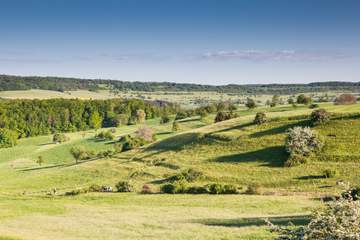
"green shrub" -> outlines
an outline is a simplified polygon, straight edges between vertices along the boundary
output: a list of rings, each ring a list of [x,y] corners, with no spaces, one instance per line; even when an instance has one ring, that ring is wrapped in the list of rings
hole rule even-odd
[[[247,194],[256,195],[261,195],[262,193],[262,188],[259,184],[253,183],[255,184],[251,184],[246,188],[248,189],[244,192]]]
[[[246,107],[250,109],[252,109],[256,107],[256,104],[254,100],[250,98],[247,98],[247,100],[245,104]]]
[[[191,194],[205,194],[209,193],[208,190],[208,188],[203,186],[194,186],[190,187],[186,189],[186,193]]]
[[[190,169],[192,168],[189,169],[184,171],[178,175],[174,176],[175,180],[174,178],[175,181],[184,179],[185,180],[189,182],[193,182],[193,181],[197,180],[203,176],[203,173],[194,169]]]
[[[96,156],[99,158],[111,157],[112,156],[116,153],[115,152],[114,150],[104,150],[106,151],[102,151],[98,152]]]
[[[2,128],[0,128],[0,148],[4,148],[11,147],[15,146],[17,144],[18,134],[15,132],[14,131]]]
[[[86,193],[90,190],[86,189],[75,189],[67,192],[65,192],[65,196],[75,196],[81,194]]]
[[[223,188],[222,194],[237,194],[238,192],[237,187],[233,185],[227,184],[228,185],[224,185]]]
[[[173,194],[175,193],[175,185],[171,183],[169,183],[162,185],[160,188],[160,190],[162,193]]]
[[[111,130],[107,130],[109,131],[103,131],[99,133],[94,137],[101,140],[114,140],[115,136],[112,134]]]
[[[224,112],[220,111],[220,113],[219,111],[215,117],[214,121],[215,123],[227,120],[238,117],[239,116],[235,113],[231,112]]]
[[[313,126],[314,125],[324,124],[330,121],[330,114],[324,109],[318,109],[313,111],[310,116],[310,120]]]
[[[237,194],[238,192],[237,187],[233,185],[224,185],[216,183],[205,185],[207,186],[193,186],[187,187],[187,183],[185,180],[181,180],[173,183],[169,183],[162,185],[160,189],[162,193],[176,194],[180,193],[195,194]]]
[[[318,108],[320,106],[317,104],[313,103],[309,105],[309,108],[312,109]]]
[[[96,184],[92,184],[89,188],[89,192],[101,192],[102,187],[101,186]]]
[[[187,189],[186,185],[186,181],[182,180],[171,183],[170,183],[162,185],[160,189],[162,191],[160,192],[172,194],[186,193],[186,189]]]
[[[89,150],[85,150],[83,147],[72,147],[70,151],[77,163],[80,160],[86,160],[91,159],[95,157],[95,155],[94,151]]]
[[[181,120],[186,118],[189,117],[187,113],[184,111],[180,111],[182,112],[178,112],[176,115],[175,120]]]
[[[230,118],[229,114],[221,111],[220,112],[219,111],[215,117],[214,121],[215,123],[223,121],[230,119]]]
[[[126,135],[120,139],[120,143],[122,144],[122,151],[125,151],[137,148],[142,146],[148,143],[145,139],[129,135]]]
[[[160,124],[165,124],[169,122],[170,122],[170,117],[167,115],[163,115],[162,117],[161,115]]]
[[[303,94],[300,94],[297,98],[297,102],[298,104],[302,104],[307,105],[311,103],[312,101],[311,97],[307,96]]]
[[[125,181],[119,181],[116,185],[117,192],[133,192],[133,187],[129,182]]]
[[[258,114],[257,112],[253,122],[256,124],[260,124],[258,125],[265,123],[267,120],[266,114],[263,112],[258,112]]]
[[[65,134],[61,133],[57,133],[53,135],[53,142],[56,143],[62,143],[68,141],[69,141],[69,139]]]
[[[65,196],[73,196],[78,195],[82,192],[81,191],[80,189],[75,189],[77,190],[73,190],[66,192],[65,191]]]
[[[338,175],[338,171],[335,169],[325,169],[323,172],[323,176],[326,178],[333,178],[337,176]]]
[[[210,194],[236,194],[237,192],[237,187],[236,187],[232,185],[224,185],[216,183],[212,184],[210,184],[206,186],[207,189]]]

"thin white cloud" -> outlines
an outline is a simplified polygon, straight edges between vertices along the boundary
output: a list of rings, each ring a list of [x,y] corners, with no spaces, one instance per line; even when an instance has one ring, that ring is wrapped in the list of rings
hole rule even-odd
[[[336,60],[343,59],[351,57],[351,55],[345,52],[339,51],[324,51],[296,50],[233,50],[229,51],[224,51],[208,52],[201,55],[202,59],[227,60],[232,59],[237,60],[260,61],[319,61]]]

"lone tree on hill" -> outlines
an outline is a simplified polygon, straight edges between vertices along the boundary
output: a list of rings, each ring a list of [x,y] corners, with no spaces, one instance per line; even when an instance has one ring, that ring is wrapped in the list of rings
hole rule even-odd
[[[102,123],[102,119],[99,113],[97,111],[93,113],[92,112],[89,123],[90,127],[96,130],[99,130],[97,129],[101,128]]]
[[[247,101],[245,105],[247,108],[252,109],[256,107],[256,104],[254,100],[250,98],[247,98]]]
[[[303,94],[300,94],[297,98],[297,103],[300,104],[308,105],[309,104],[312,102],[312,98]]]
[[[17,139],[18,137],[16,132],[6,129],[0,129],[0,148],[4,148],[11,147],[15,146],[17,143]]]

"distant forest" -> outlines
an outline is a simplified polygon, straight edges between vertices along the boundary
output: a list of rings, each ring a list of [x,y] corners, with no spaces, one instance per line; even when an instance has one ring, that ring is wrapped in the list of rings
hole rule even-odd
[[[112,80],[90,79],[67,78],[57,77],[43,77],[29,76],[29,77],[5,75],[0,75],[0,91],[38,89],[59,91],[61,92],[75,90],[86,90],[95,91],[103,89],[109,89],[121,91],[143,91],[147,92],[162,91],[184,92],[185,91],[191,92],[200,91],[212,91],[225,93],[242,94],[251,94],[255,95],[266,94],[278,94],[282,95],[287,94],[293,94],[311,92],[340,91],[347,91],[356,92],[360,91],[360,82],[317,82],[306,84],[254,84],[242,85],[232,84],[219,86],[194,84],[163,82],[136,82]]]
[[[150,119],[164,115],[177,113],[178,109],[174,104],[158,101],[145,101],[137,99],[125,100],[118,99],[102,100],[53,99],[45,100],[38,100],[0,100],[0,129],[4,128],[15,131],[19,138],[41,135],[60,132],[72,132],[105,127],[116,127],[123,125],[140,123],[146,119]]]

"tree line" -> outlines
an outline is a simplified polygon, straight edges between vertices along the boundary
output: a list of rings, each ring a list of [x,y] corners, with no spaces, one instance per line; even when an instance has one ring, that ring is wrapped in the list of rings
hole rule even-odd
[[[18,134],[18,138],[34,136],[60,132],[68,132],[81,131],[91,129],[97,129],[103,127],[116,127],[120,125],[133,124],[167,114],[172,114],[178,111],[178,107],[170,103],[158,101],[147,101],[136,99],[125,100],[121,99],[99,100],[58,99],[40,100],[0,100],[0,128],[14,131]]]
[[[112,80],[94,79],[63,78],[61,77],[45,77],[29,76],[29,77],[5,75],[0,75],[0,91],[13,90],[19,90],[38,89],[60,91],[60,92],[74,90],[85,90],[96,91],[102,89],[110,89],[116,91],[139,91],[152,92],[156,91],[175,92],[181,92],[185,91],[189,92],[204,91],[238,94],[249,94],[253,95],[268,94],[272,95],[277,94],[281,95],[311,92],[342,91],[352,91],[350,92],[360,91],[360,82],[317,82],[306,84],[253,84],[243,85],[233,84],[217,86],[197,84],[163,82],[136,82]]]

